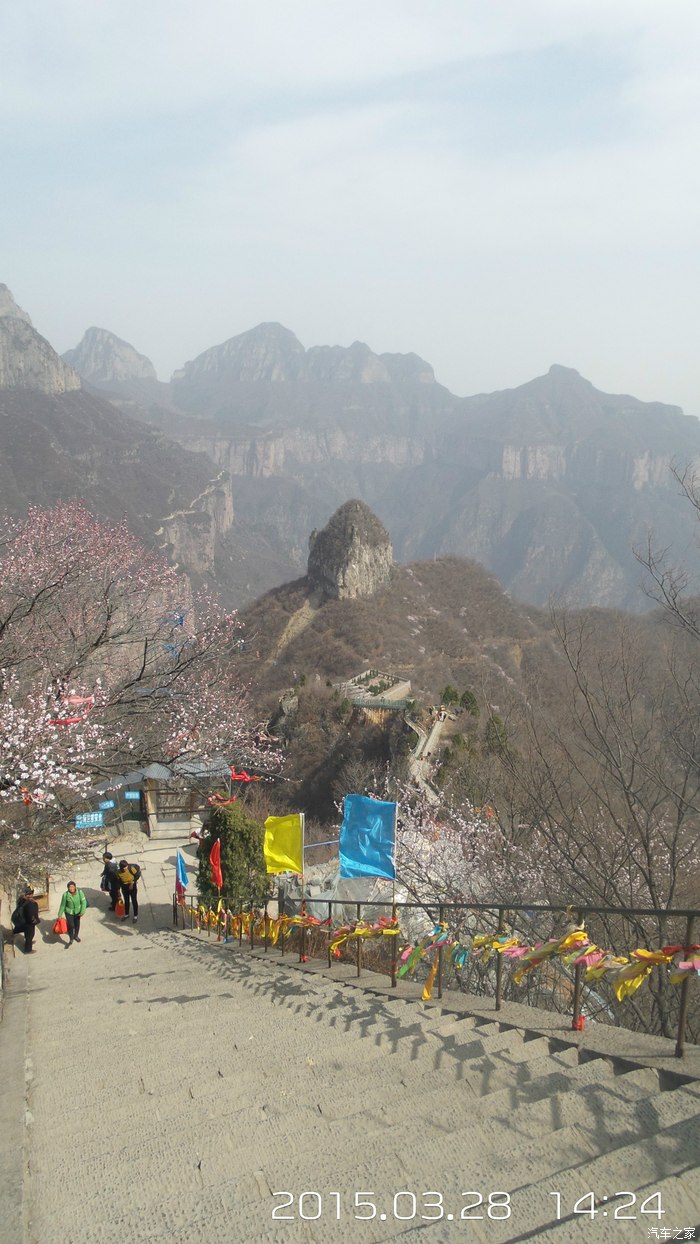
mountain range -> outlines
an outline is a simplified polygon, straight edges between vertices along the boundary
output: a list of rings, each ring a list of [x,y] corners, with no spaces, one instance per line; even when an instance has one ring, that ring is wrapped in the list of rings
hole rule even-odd
[[[274,322],[260,325],[202,353],[162,383],[147,357],[106,329],[93,328],[60,359],[4,285],[0,287],[0,479],[4,508],[18,514],[32,502],[78,495],[110,518],[126,512],[132,526],[190,573],[217,585],[230,603],[243,605],[271,587],[304,574],[310,533],[351,496],[367,503],[388,530],[397,562],[456,555],[480,562],[519,600],[542,605],[553,593],[566,603],[644,609],[648,605],[634,548],[644,548],[648,535],[695,571],[700,570],[693,510],[682,497],[671,466],[693,469],[700,458],[700,423],[673,406],[602,393],[570,367],[553,366],[548,373],[512,390],[460,398],[438,383],[429,364],[414,354],[377,354],[364,344],[305,348],[290,330]]]
[[[541,605],[553,594],[569,603],[644,609],[647,605],[634,548],[644,548],[650,531],[658,546],[672,546],[674,555],[699,570],[692,511],[680,497],[672,466],[693,468],[700,458],[700,423],[674,406],[603,393],[572,368],[554,365],[548,373],[516,388],[485,395],[458,397],[436,382],[431,366],[414,354],[375,354],[366,344],[305,349],[288,328],[268,322],[207,350],[175,373],[167,385],[125,370],[126,347],[114,337],[112,368],[95,351],[97,329],[89,329],[79,346],[64,356],[88,382],[126,409],[161,428],[188,450],[203,453],[232,477],[236,510],[288,560],[290,576],[304,571],[307,534],[350,496],[365,500],[389,530],[398,561],[457,554],[484,563],[517,598]]]

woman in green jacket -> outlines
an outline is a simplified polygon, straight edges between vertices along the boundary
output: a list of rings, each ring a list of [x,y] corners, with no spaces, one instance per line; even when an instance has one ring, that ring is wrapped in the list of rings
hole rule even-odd
[[[79,934],[81,917],[87,907],[87,903],[83,890],[77,889],[75,881],[69,881],[66,890],[61,899],[58,913],[58,917],[65,915],[68,927],[69,939],[69,947],[74,941],[81,942]]]

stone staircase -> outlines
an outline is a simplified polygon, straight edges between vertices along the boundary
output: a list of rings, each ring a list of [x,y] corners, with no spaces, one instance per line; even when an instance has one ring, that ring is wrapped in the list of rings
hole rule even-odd
[[[542,1234],[559,1244],[576,1239],[649,1240],[648,1228],[691,1228],[700,1222],[700,1200],[694,1175],[700,1159],[700,1080],[595,1054],[559,1036],[545,1036],[479,1015],[448,1015],[438,1007],[365,989],[348,971],[339,979],[196,934],[120,926],[101,918],[77,948],[32,957],[29,1026],[29,1127],[24,1244],[115,1244],[129,1238],[170,1244],[357,1241],[412,1240],[433,1244],[470,1238],[500,1244]],[[596,1220],[572,1207],[589,1192],[596,1194]],[[642,1203],[657,1192],[664,1215],[641,1213]],[[51,977],[51,1007],[41,1003]],[[355,1193],[370,1206],[355,1206]]]

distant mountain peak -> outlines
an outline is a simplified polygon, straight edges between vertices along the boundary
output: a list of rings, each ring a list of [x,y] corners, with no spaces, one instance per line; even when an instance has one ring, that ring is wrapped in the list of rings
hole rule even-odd
[[[30,316],[21,308],[17,304],[10,290],[4,283],[0,283],[0,317],[7,317],[19,320],[31,325],[32,323]]]
[[[302,368],[305,351],[293,332],[277,322],[265,322],[205,351],[173,374],[172,380],[175,384],[194,381],[204,375],[223,374],[238,382],[261,382],[274,383],[298,379]]]
[[[576,369],[558,364],[552,364],[549,369],[548,376],[559,377],[563,379],[568,378],[578,380],[582,380],[581,374]],[[585,381],[586,385],[591,382]]]
[[[88,328],[77,347],[64,353],[63,359],[86,380],[95,383],[121,382],[142,379],[153,380],[157,378],[153,365],[147,357],[137,352],[133,346],[108,330],[94,326]]]
[[[173,375],[174,384],[183,388],[196,384],[203,377],[219,376],[228,383],[272,383],[299,382],[324,385],[341,383],[368,384],[412,383],[435,384],[433,368],[415,354],[377,354],[364,342],[357,340],[347,347],[336,345],[315,346],[306,350],[293,332],[277,322],[264,322],[219,345],[205,351]]]

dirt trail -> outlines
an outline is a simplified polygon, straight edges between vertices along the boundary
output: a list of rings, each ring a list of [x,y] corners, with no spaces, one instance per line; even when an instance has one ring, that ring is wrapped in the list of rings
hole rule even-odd
[[[320,596],[313,592],[304,602],[302,606],[292,615],[279,638],[268,663],[274,662],[296,637],[304,631],[312,622],[321,604]]]

